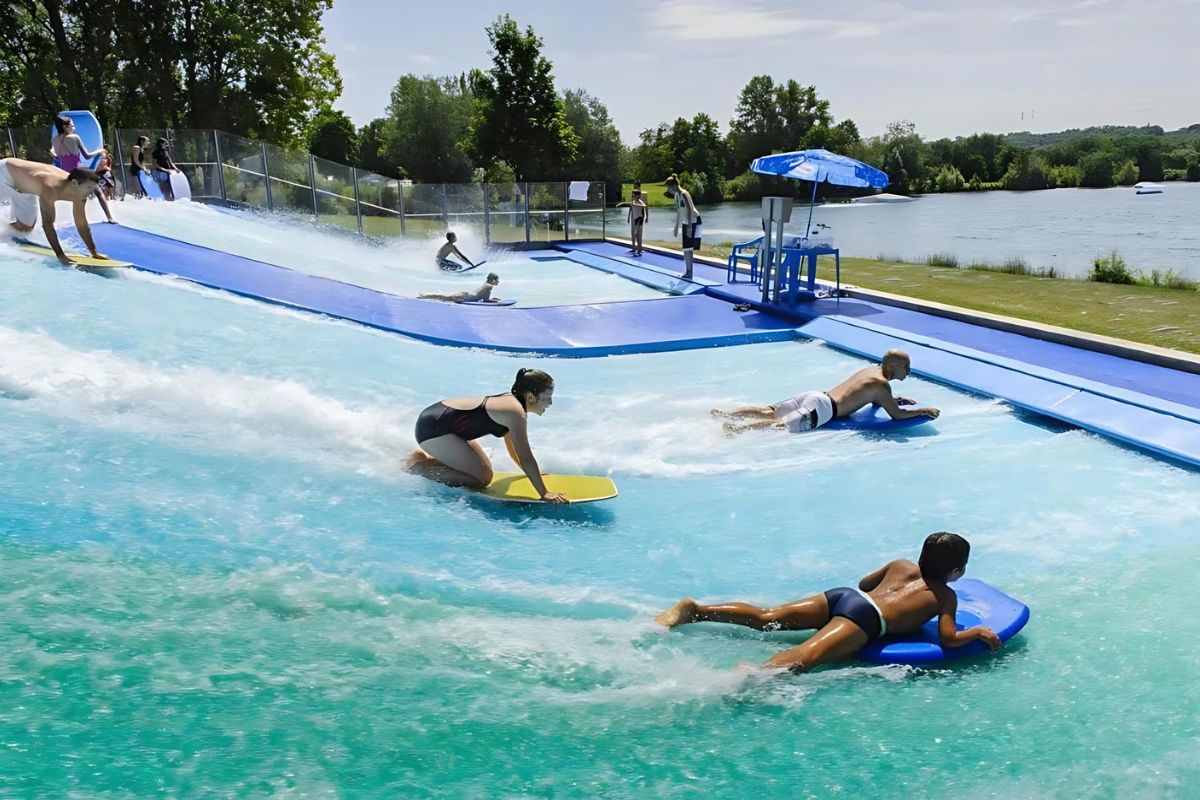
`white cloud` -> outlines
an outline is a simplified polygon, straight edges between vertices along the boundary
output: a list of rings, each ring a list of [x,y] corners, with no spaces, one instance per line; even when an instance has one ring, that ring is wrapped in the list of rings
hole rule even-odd
[[[410,55],[410,60],[416,63],[426,65],[435,63],[435,59],[429,54],[418,53]]]
[[[876,36],[884,32],[878,21],[866,22],[813,18],[801,9],[793,7],[782,10],[770,10],[746,6],[723,5],[713,0],[672,0],[651,7],[647,14],[647,24],[657,29],[659,33],[672,39],[688,41],[727,41],[785,37],[810,32],[838,38]]]

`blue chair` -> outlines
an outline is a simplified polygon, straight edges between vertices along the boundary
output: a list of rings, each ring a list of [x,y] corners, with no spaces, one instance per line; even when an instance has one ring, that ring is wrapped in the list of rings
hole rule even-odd
[[[753,284],[758,281],[759,271],[758,264],[763,238],[759,236],[751,241],[735,244],[727,262],[727,281],[732,283],[737,281],[737,267],[739,261],[746,261],[750,268],[750,279]]]

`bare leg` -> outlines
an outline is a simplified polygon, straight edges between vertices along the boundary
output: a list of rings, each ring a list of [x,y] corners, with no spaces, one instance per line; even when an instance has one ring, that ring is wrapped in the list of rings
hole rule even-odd
[[[735,409],[728,412],[724,412],[718,409],[713,409],[711,412],[713,416],[733,418],[753,417],[759,419],[775,419],[775,412],[773,406],[750,406]]]
[[[116,224],[116,222],[113,218],[106,198],[104,194],[98,186],[94,191],[94,194],[98,200],[101,207],[106,217],[108,223]]]
[[[822,664],[838,663],[854,657],[869,641],[867,634],[856,624],[843,617],[833,617],[815,634],[799,646],[782,652],[771,658],[764,666],[771,668],[786,668],[793,672],[806,672]]]
[[[690,280],[693,276],[693,250],[689,248],[684,250],[685,270],[682,277]]]
[[[670,609],[659,614],[655,620],[668,627],[695,622],[709,621],[740,625],[758,630],[802,630],[818,628],[829,622],[829,611],[827,599],[823,593],[785,605],[769,608],[764,608],[741,602],[735,602],[712,605],[701,605],[690,599],[682,600]]]
[[[448,485],[482,488],[490,484],[493,478],[493,470],[488,456],[476,442],[468,442],[453,434],[446,434],[420,443],[419,449],[409,456],[408,471]]]
[[[785,430],[787,426],[783,423],[772,419],[745,423],[736,423],[728,422],[723,424],[722,428],[727,436],[734,436],[750,430],[771,429]]]

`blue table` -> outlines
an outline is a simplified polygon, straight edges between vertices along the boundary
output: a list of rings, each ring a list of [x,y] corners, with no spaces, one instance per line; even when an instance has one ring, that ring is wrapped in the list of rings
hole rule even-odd
[[[817,260],[818,255],[831,255],[835,256],[836,284],[836,296],[840,296],[840,250],[829,246],[818,245],[807,247],[783,247],[783,258],[781,266],[781,272],[784,278],[784,287],[779,299],[784,303],[793,304],[802,300],[812,300],[819,297],[816,284]],[[807,265],[806,275],[802,280],[801,269],[805,261]]]

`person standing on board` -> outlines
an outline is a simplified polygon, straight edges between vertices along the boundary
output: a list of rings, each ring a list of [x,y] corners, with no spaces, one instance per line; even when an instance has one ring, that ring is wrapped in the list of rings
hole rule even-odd
[[[676,216],[673,235],[680,235],[680,229],[682,224],[681,246],[684,254],[685,268],[683,278],[690,280],[693,275],[693,251],[701,247],[701,217],[689,192],[681,187],[677,175],[673,172],[665,182],[666,191],[676,199]]]

